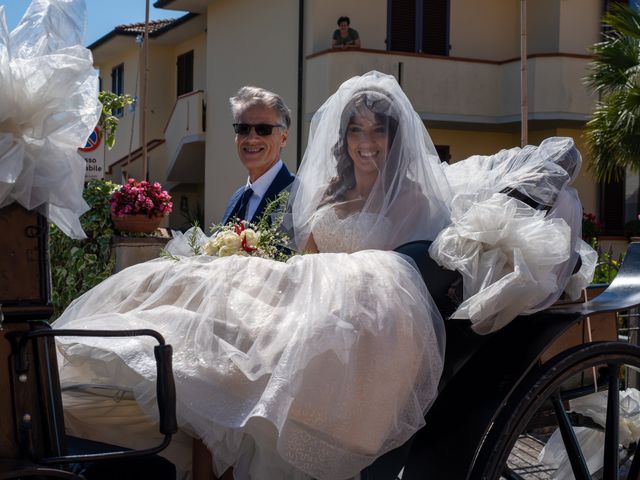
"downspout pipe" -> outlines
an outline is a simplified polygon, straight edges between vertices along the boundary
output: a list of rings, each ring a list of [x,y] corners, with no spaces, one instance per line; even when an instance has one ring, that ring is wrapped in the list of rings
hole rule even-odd
[[[297,99],[296,148],[296,165],[298,168],[302,160],[302,132],[304,111],[303,102],[303,91],[304,55],[304,0],[299,0],[299,14],[298,37],[298,57],[297,92]]]

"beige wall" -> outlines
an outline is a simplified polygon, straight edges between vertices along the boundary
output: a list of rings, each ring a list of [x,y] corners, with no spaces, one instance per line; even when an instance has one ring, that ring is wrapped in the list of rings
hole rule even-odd
[[[164,131],[175,101],[176,95],[176,60],[173,47],[168,46],[150,45],[149,54],[149,74],[148,89],[149,95],[147,123],[148,121],[148,141],[164,138]]]
[[[450,56],[498,60],[506,60],[520,56],[520,2],[516,0],[451,0],[450,5]],[[529,0],[527,4],[528,54],[561,52],[566,53],[587,54],[587,47],[599,40],[599,22],[602,6],[602,0]]]
[[[550,53],[559,51],[560,5],[561,0],[535,0],[527,2],[527,29],[528,33],[527,42],[527,49],[529,54]],[[508,0],[517,5],[518,13],[516,18],[518,34],[520,30],[520,0]],[[516,56],[520,56],[519,36],[515,43],[517,47]]]
[[[450,0],[450,56],[503,61],[520,56],[520,2],[516,0]],[[599,18],[601,11],[601,0],[536,0],[527,2],[528,50],[529,54],[558,52],[585,54],[587,46],[597,42],[599,33]],[[347,2],[343,0],[305,0],[305,56],[331,47],[331,35],[335,28],[337,18],[342,15],[349,16],[355,29],[360,33],[363,48],[386,50],[387,0],[354,0]]]
[[[131,41],[132,44],[131,49],[116,57],[109,59],[98,65],[102,82],[102,89],[110,92],[112,88],[111,79],[111,69],[120,64],[124,64],[124,93],[134,96],[140,93],[136,86],[136,74],[139,62],[139,50],[132,38]],[[106,151],[105,158],[105,166],[107,167],[128,153],[130,141],[132,141],[133,149],[137,148],[140,144],[140,138],[139,115],[131,112],[125,107],[123,115],[120,119],[116,135],[116,142],[114,148]],[[139,101],[136,107],[140,107]]]
[[[142,146],[141,124],[142,106],[142,86],[139,73],[137,86],[136,77],[139,64],[139,48],[135,47],[125,53],[101,64],[100,70],[103,81],[103,89],[111,90],[111,69],[124,61],[124,93],[138,97],[135,114],[126,107],[118,125],[115,147],[110,151],[107,150],[105,162],[107,166],[129,154],[130,147],[132,152]],[[164,46],[150,45],[149,54],[149,68],[150,76],[148,90],[149,99],[148,104],[148,140],[164,138],[164,129],[173,104],[168,95],[172,84],[172,64],[176,63],[171,60],[170,49]],[[164,182],[166,166],[166,155],[157,151],[153,155],[149,154],[149,165],[150,179]],[[129,174],[139,179],[142,175],[142,171],[130,170]],[[113,178],[120,182],[119,171]]]
[[[490,155],[496,153],[502,149],[511,148],[519,143],[519,133],[494,132],[478,130],[478,131],[459,129],[453,129],[431,128],[428,121],[426,127],[435,145],[448,145],[450,148],[450,164],[467,158],[473,155]]]
[[[603,0],[560,0],[560,15],[559,50],[563,52],[581,54],[588,54],[588,47],[599,41],[600,41],[600,19],[602,14]]]
[[[165,144],[160,144],[148,151],[149,169],[149,177],[151,181],[160,181],[164,187],[165,169],[165,163],[167,155]],[[141,157],[136,157],[129,166],[125,162],[113,166],[109,179],[117,183],[122,182],[125,174],[138,180],[143,179],[142,164]]]
[[[519,56],[519,0],[450,0],[450,41],[451,49],[449,53],[451,56],[497,60],[504,60]]]
[[[106,61],[100,65],[100,74],[103,80],[103,89],[111,91],[111,68],[124,62],[124,93],[138,97],[135,113],[126,108],[118,126],[115,146],[111,151],[107,151],[105,162],[107,166],[128,154],[131,145],[132,152],[142,145],[141,129],[142,101],[142,84],[141,76],[138,71],[140,61],[138,48],[132,38],[133,48],[118,56]],[[172,98],[169,94],[174,83],[175,71],[175,59],[172,60],[172,50],[166,46],[150,45],[149,54],[149,74],[148,93],[149,97],[148,106],[148,140],[163,138],[165,126],[173,104]],[[156,160],[166,164],[166,159]],[[157,172],[161,169],[151,169]],[[164,180],[156,177],[157,180]]]
[[[151,42],[149,50],[148,115],[148,141],[164,138],[164,131],[175,103],[177,74],[176,60],[178,55],[190,50],[194,50],[194,88],[204,90],[206,86],[206,34],[201,34],[176,46]],[[112,151],[107,151],[105,162],[107,166],[127,155],[130,147],[132,152],[141,147],[142,83],[141,74],[138,74],[138,82],[136,86],[136,75],[140,64],[139,51],[132,37],[132,48],[104,62],[99,66],[103,89],[111,90],[111,68],[124,62],[124,92],[138,98],[135,115],[126,109],[118,127],[115,146]],[[149,155],[150,179],[164,182],[168,160],[164,147]],[[120,181],[120,169],[113,177],[115,181]],[[129,174],[141,176],[142,172],[133,171]]]
[[[423,118],[446,121],[461,121],[479,123],[500,123],[518,121],[520,113],[520,67],[517,61],[499,64],[393,54],[382,55],[369,52],[351,51],[324,54],[307,61],[305,94],[305,107],[308,118],[347,78],[374,70],[398,76],[399,64],[403,66],[402,87],[412,102],[414,108]],[[583,85],[582,79],[586,72],[587,59],[567,57],[542,57],[531,59],[529,63],[529,109],[533,118],[545,119],[584,120],[590,113],[594,104],[594,98]]]
[[[179,44],[174,47],[173,56],[176,61],[178,56],[192,50],[194,51],[194,90],[206,90],[206,65],[207,61],[206,52],[206,34],[202,33],[189,40]],[[177,89],[177,67],[174,62],[173,88],[174,96]]]
[[[220,220],[229,196],[240,186],[246,182],[246,172],[237,158],[228,99],[243,85],[254,85],[269,89],[281,94],[293,113],[288,143],[282,157],[289,167],[295,170],[296,160],[296,128],[297,68],[298,2],[293,0],[274,0],[267,2],[247,0],[235,0],[222,2],[212,2],[209,7],[207,21],[207,88],[207,121],[205,177],[206,188],[205,201],[205,223]],[[231,37],[234,41],[233,49],[228,46]],[[242,30],[242,36],[237,33],[240,25]]]
[[[450,146],[451,163],[468,158],[473,155],[490,155],[496,153],[502,149],[514,148],[520,144],[520,130],[513,132],[498,132],[486,130],[475,130],[430,128],[427,121],[426,126],[435,145],[446,145]],[[588,155],[583,136],[583,130],[572,128],[549,128],[547,129],[533,129],[529,131],[529,144],[537,145],[546,138],[554,136],[565,136],[573,138],[578,149],[582,153],[583,162],[581,171],[573,186],[578,190],[585,212],[597,213],[597,185],[588,169]]]
[[[596,96],[585,87],[582,79],[588,74],[588,60],[583,58],[559,57],[547,57],[530,59],[529,64],[529,110],[539,115],[553,113],[557,119],[558,113],[563,112],[579,116],[590,116],[595,104]]]

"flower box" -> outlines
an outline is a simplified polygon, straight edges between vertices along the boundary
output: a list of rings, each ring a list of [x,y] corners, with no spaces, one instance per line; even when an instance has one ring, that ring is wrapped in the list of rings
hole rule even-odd
[[[116,229],[121,232],[128,232],[151,233],[157,229],[163,217],[169,214],[172,210],[173,205],[169,195],[157,181],[152,184],[147,181],[138,182],[131,177],[121,188],[113,193],[109,200],[111,207],[111,217]]]
[[[152,233],[156,231],[160,224],[163,218],[162,216],[152,216],[150,217],[144,214],[137,214],[135,215],[127,214],[120,216],[112,214],[110,215],[116,229],[120,232]]]

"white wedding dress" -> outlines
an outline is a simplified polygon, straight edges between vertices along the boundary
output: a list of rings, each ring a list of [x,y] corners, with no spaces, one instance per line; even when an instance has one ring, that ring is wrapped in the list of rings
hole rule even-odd
[[[178,419],[181,430],[201,439],[211,449],[218,474],[233,464],[236,478],[297,478],[342,479],[352,477],[383,453],[402,444],[423,425],[423,416],[435,397],[443,363],[444,333],[442,321],[418,272],[407,258],[393,252],[362,250],[358,239],[366,238],[367,222],[354,221],[354,215],[341,219],[331,207],[320,209],[314,220],[313,236],[321,251],[355,253],[326,253],[295,256],[286,263],[251,257],[184,257],[179,261],[160,259],[131,267],[111,277],[73,303],[55,324],[55,328],[105,329],[151,328],[160,332],[173,347]],[[123,339],[68,338],[58,339],[62,385],[96,383],[130,387],[141,409],[155,419],[155,364],[150,340],[138,337]],[[66,405],[68,426],[73,433],[74,424],[97,440],[113,441],[113,437],[101,438],[99,429],[87,427],[86,405],[77,399]],[[127,419],[116,418],[122,439],[140,446],[126,429]],[[94,418],[96,425],[106,419]]]
[[[453,317],[469,319],[476,333],[493,333],[522,313],[532,313],[555,301],[568,286],[577,291],[589,281],[595,261],[585,262],[586,247],[580,243],[580,201],[569,185],[579,169],[581,159],[571,139],[549,139],[538,147],[528,146],[442,166],[421,120],[393,77],[374,72],[347,80],[313,117],[309,142],[282,221],[299,249],[312,239],[322,253],[296,256],[284,263],[253,257],[182,257],[180,261],[160,259],[134,266],[113,276],[71,304],[53,327],[75,329],[156,329],[173,345],[178,420],[182,433],[201,439],[213,451],[214,469],[219,474],[232,464],[237,479],[346,479],[354,476],[384,453],[405,443],[424,423],[424,413],[435,399],[443,365],[444,323],[419,274],[409,259],[389,250],[412,240],[433,240],[429,255],[443,267],[458,270],[463,277],[463,301]],[[131,389],[139,407],[130,418],[122,409],[97,418],[97,411],[76,397],[65,405],[67,422],[73,432],[89,432],[93,439],[140,447],[131,425],[140,426],[142,416],[155,419],[155,365],[150,340],[135,337],[123,339],[58,339],[62,385],[101,383]],[[362,143],[355,149],[375,158],[382,148],[348,129],[369,112],[385,129],[383,134],[386,154],[369,193],[354,199],[358,180],[350,170],[349,141]],[[183,453],[169,451],[170,458],[180,468],[189,469]],[[186,252],[184,236],[170,250]],[[580,254],[584,268],[574,276],[573,269]],[[91,426],[104,422],[118,425],[110,430]]]

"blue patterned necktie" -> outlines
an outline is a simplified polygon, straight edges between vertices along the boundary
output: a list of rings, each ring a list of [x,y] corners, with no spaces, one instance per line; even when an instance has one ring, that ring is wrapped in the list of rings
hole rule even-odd
[[[247,188],[244,192],[239,202],[238,208],[235,216],[242,220],[250,220],[246,218],[247,208],[249,200],[253,194],[253,190],[251,188]]]

